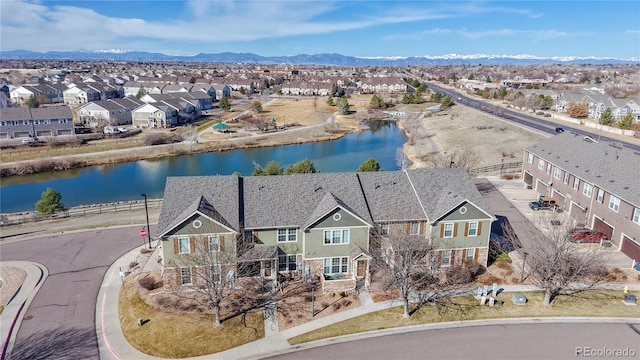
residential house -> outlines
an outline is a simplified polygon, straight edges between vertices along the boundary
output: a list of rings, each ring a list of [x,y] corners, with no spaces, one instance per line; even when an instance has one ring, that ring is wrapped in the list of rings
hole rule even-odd
[[[0,108],[2,108],[9,107],[11,103],[10,100],[10,99],[5,93],[0,91]]]
[[[123,125],[132,124],[132,111],[145,103],[131,96],[121,99],[110,99],[103,101],[92,102],[82,105],[76,110],[78,122],[91,127],[96,127],[108,125]]]
[[[94,89],[84,85],[78,86],[72,86],[67,89],[63,91],[63,96],[65,104],[84,104],[88,102],[100,100],[100,92]]]
[[[230,98],[232,89],[229,85],[221,83],[211,83],[211,86],[213,86],[216,92],[216,99],[220,99],[222,97]]]
[[[525,148],[524,152],[523,179],[526,184],[536,190],[539,195],[554,197],[560,208],[568,213],[575,226],[585,226],[604,233],[618,249],[636,261],[640,261],[640,189],[637,185],[640,172],[640,152],[625,148],[621,143],[599,142],[587,136],[571,132],[565,132]]]
[[[463,169],[415,169],[410,170],[383,172],[302,174],[284,176],[245,177],[239,176],[169,177],[166,184],[163,205],[159,219],[157,237],[161,240],[163,252],[162,260],[164,285],[173,290],[192,286],[192,275],[198,265],[189,263],[187,254],[194,254],[201,243],[214,244],[213,249],[234,254],[237,277],[256,276],[276,280],[278,273],[288,276],[318,276],[322,291],[344,291],[367,285],[369,281],[369,266],[372,256],[382,256],[393,249],[372,248],[370,237],[398,233],[423,237],[426,245],[434,246],[434,265],[446,267],[467,262],[487,266],[490,227],[494,217],[483,209],[482,197]]]
[[[74,134],[73,117],[71,110],[68,106],[59,106],[31,108],[24,106],[19,106],[15,107],[9,107],[0,109],[0,138],[6,139],[37,136],[38,137],[64,135],[70,135]]]
[[[148,103],[150,104],[145,104],[138,107],[132,111],[132,124],[137,127],[142,128],[165,128],[177,125],[178,123],[178,109],[172,106],[162,103]]]
[[[10,93],[10,96],[12,104],[22,105],[26,103],[33,95],[40,104],[47,104],[64,103],[64,97],[63,93],[68,87],[64,85],[46,84],[39,84],[37,85],[25,85],[12,89]]]

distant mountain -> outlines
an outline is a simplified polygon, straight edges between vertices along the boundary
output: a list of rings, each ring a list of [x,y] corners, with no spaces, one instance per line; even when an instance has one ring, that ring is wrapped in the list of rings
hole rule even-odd
[[[116,49],[111,50],[89,51],[84,50],[70,51],[35,52],[24,50],[0,51],[0,59],[7,60],[31,59],[66,60],[139,61],[144,62],[205,62],[238,63],[283,64],[301,65],[306,64],[348,66],[397,66],[420,65],[525,65],[568,64],[640,64],[640,58],[624,59],[588,57],[541,57],[529,55],[489,55],[483,54],[467,55],[451,54],[440,56],[384,57],[355,57],[336,54],[319,54],[311,55],[303,54],[292,56],[262,56],[251,53],[233,53],[229,52],[210,54],[201,53],[193,56],[182,56]]]

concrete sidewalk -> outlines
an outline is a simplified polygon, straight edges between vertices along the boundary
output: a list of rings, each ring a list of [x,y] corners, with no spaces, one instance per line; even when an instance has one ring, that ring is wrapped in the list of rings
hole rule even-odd
[[[19,268],[26,272],[26,278],[11,297],[9,301],[0,315],[0,336],[2,340],[2,348],[0,354],[0,359],[4,359],[6,355],[10,354],[14,344],[17,332],[22,322],[24,314],[38,291],[48,276],[48,269],[44,266],[38,263],[23,261],[3,261],[2,266]]]

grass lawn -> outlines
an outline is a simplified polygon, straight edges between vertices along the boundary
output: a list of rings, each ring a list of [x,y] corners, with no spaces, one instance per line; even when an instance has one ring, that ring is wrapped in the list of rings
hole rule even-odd
[[[237,317],[224,322],[220,328],[214,328],[214,316],[191,312],[180,312],[170,313],[153,308],[142,300],[138,293],[137,277],[126,280],[119,297],[120,321],[125,337],[130,344],[142,352],[154,356],[166,358],[182,358],[198,356],[220,352],[264,337],[263,315],[260,313],[247,315],[246,320],[247,326],[243,326],[241,317]],[[150,319],[142,326],[137,326],[137,318]]]
[[[495,299],[504,301],[503,306],[480,306],[479,301],[470,296],[455,298],[438,306],[432,306],[426,305],[417,311],[408,320],[402,317],[402,306],[392,308],[368,314],[341,322],[304,334],[288,339],[289,343],[293,345],[316,340],[369,331],[413,325],[453,321],[504,318],[537,317],[577,317],[581,316],[596,317],[625,317],[636,318],[640,316],[640,308],[636,306],[627,306],[621,302],[623,295],[620,291],[602,290],[592,290],[573,296],[561,296],[555,299],[551,306],[542,305],[544,294],[540,292],[528,292],[524,293],[528,300],[527,305],[519,306],[512,303],[511,298],[512,293],[502,293]]]

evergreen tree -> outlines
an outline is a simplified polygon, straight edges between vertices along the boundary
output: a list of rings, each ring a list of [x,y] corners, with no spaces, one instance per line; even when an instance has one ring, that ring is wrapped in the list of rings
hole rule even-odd
[[[39,101],[38,101],[34,95],[32,95],[27,101],[26,103],[29,108],[38,108],[40,105]]]
[[[342,116],[343,115],[349,114],[350,110],[350,106],[346,98],[340,98],[339,102],[338,100],[338,106],[339,112]]]
[[[358,168],[356,171],[361,172],[380,171],[380,165],[376,160],[372,158],[369,158],[363,162]]]
[[[621,129],[626,130],[630,129],[633,122],[633,117],[631,114],[627,114],[623,119],[622,118],[618,124],[618,127]]]
[[[287,167],[287,168],[285,172],[286,175],[296,174],[311,173],[315,173],[317,172],[313,163],[313,162],[307,159],[305,159],[298,162]]]
[[[219,108],[225,110],[223,111],[228,111],[231,107],[229,100],[226,96],[222,96],[219,101],[218,106]]]
[[[613,117],[611,108],[606,108],[604,112],[602,113],[600,117],[599,122],[602,125],[611,126],[613,123]]]
[[[62,197],[60,193],[51,188],[47,188],[41,195],[41,199],[35,205],[36,210],[39,214],[44,215],[48,215],[66,210],[64,206],[61,202]]]
[[[263,176],[278,175],[282,175],[284,172],[281,166],[281,163],[275,161],[271,161],[263,168],[258,164],[256,164],[255,168],[252,174],[252,176]]]

